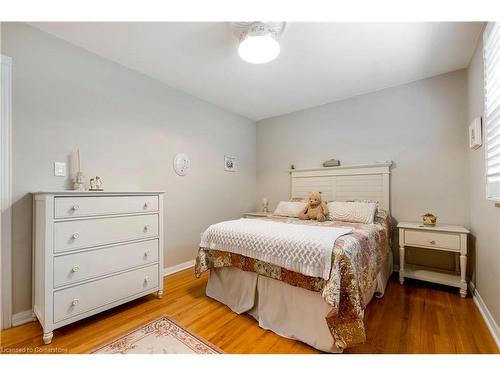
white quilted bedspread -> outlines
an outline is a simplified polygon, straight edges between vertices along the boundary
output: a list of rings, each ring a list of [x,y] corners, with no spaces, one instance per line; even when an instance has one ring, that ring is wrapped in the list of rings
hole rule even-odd
[[[332,254],[335,242],[340,236],[351,233],[353,228],[327,227],[285,223],[258,219],[240,219],[236,220],[221,222],[210,226],[202,235],[200,246],[208,249],[225,251],[246,256],[273,264],[308,276],[321,277],[328,281],[330,275]]]

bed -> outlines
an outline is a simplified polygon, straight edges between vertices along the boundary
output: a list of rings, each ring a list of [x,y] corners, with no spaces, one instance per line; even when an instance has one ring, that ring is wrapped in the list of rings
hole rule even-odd
[[[337,353],[366,340],[363,318],[365,308],[374,296],[383,296],[387,281],[392,271],[392,254],[390,250],[391,231],[389,209],[390,196],[389,183],[391,163],[290,171],[291,198],[305,198],[310,190],[322,191],[323,200],[330,201],[368,200],[379,202],[373,223],[366,224],[341,221],[326,221],[322,223],[311,221],[302,221],[296,218],[276,216],[254,219],[243,219],[219,223],[220,233],[209,227],[211,238],[202,240],[196,261],[195,270],[197,276],[210,269],[210,274],[206,289],[207,296],[219,301],[238,314],[246,313],[254,317],[262,328],[271,330],[282,336],[302,341],[322,351]],[[278,240],[270,241],[267,233],[267,253],[264,248],[266,244],[246,238],[248,233],[265,232],[281,234],[282,238],[296,237],[294,244],[305,242],[302,248],[286,248],[287,244]],[[334,242],[333,250],[313,252],[302,250],[325,246]],[[228,232],[234,237],[230,246],[225,246],[224,238],[228,237]],[[308,253],[321,254],[324,258],[308,259]]]

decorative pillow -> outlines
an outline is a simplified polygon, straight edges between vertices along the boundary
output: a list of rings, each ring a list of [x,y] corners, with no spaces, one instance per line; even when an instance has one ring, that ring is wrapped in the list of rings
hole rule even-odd
[[[357,202],[345,202],[336,201],[328,203],[329,215],[329,220],[350,222],[359,223],[372,224],[374,221],[375,214],[377,210],[377,203]]]
[[[276,209],[273,214],[274,215],[279,216],[294,217],[298,217],[299,213],[305,208],[307,204],[305,202],[293,201],[280,201]]]

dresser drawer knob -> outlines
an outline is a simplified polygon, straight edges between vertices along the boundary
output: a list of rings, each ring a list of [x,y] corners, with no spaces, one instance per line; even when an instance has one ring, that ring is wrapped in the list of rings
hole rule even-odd
[[[79,301],[80,300],[75,298],[72,302],[72,306],[74,306],[78,305]]]
[[[145,208],[143,209],[148,209],[148,204],[149,203],[145,202],[143,207]]]
[[[78,239],[80,235],[78,234],[80,233],[75,233],[72,235],[72,239]]]
[[[150,276],[146,276],[144,279],[144,284],[148,284],[150,278],[148,277]]]
[[[144,228],[144,232],[148,232],[150,228],[150,226],[149,225],[145,225]]]
[[[79,205],[73,205],[71,209],[74,211],[78,210],[79,209]]]
[[[78,265],[74,265],[72,268],[72,272],[77,272],[79,270],[79,266]]]
[[[147,258],[149,256],[150,252],[150,250],[146,250],[144,253],[144,257]]]
[[[434,245],[436,242],[435,240],[429,240],[429,243]]]

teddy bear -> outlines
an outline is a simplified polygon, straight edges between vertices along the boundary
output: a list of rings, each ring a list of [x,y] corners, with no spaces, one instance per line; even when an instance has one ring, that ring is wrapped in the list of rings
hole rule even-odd
[[[303,220],[307,220],[311,219],[321,222],[325,221],[329,213],[328,208],[326,203],[322,201],[320,192],[309,192],[308,202],[309,202],[299,215],[299,219]]]

